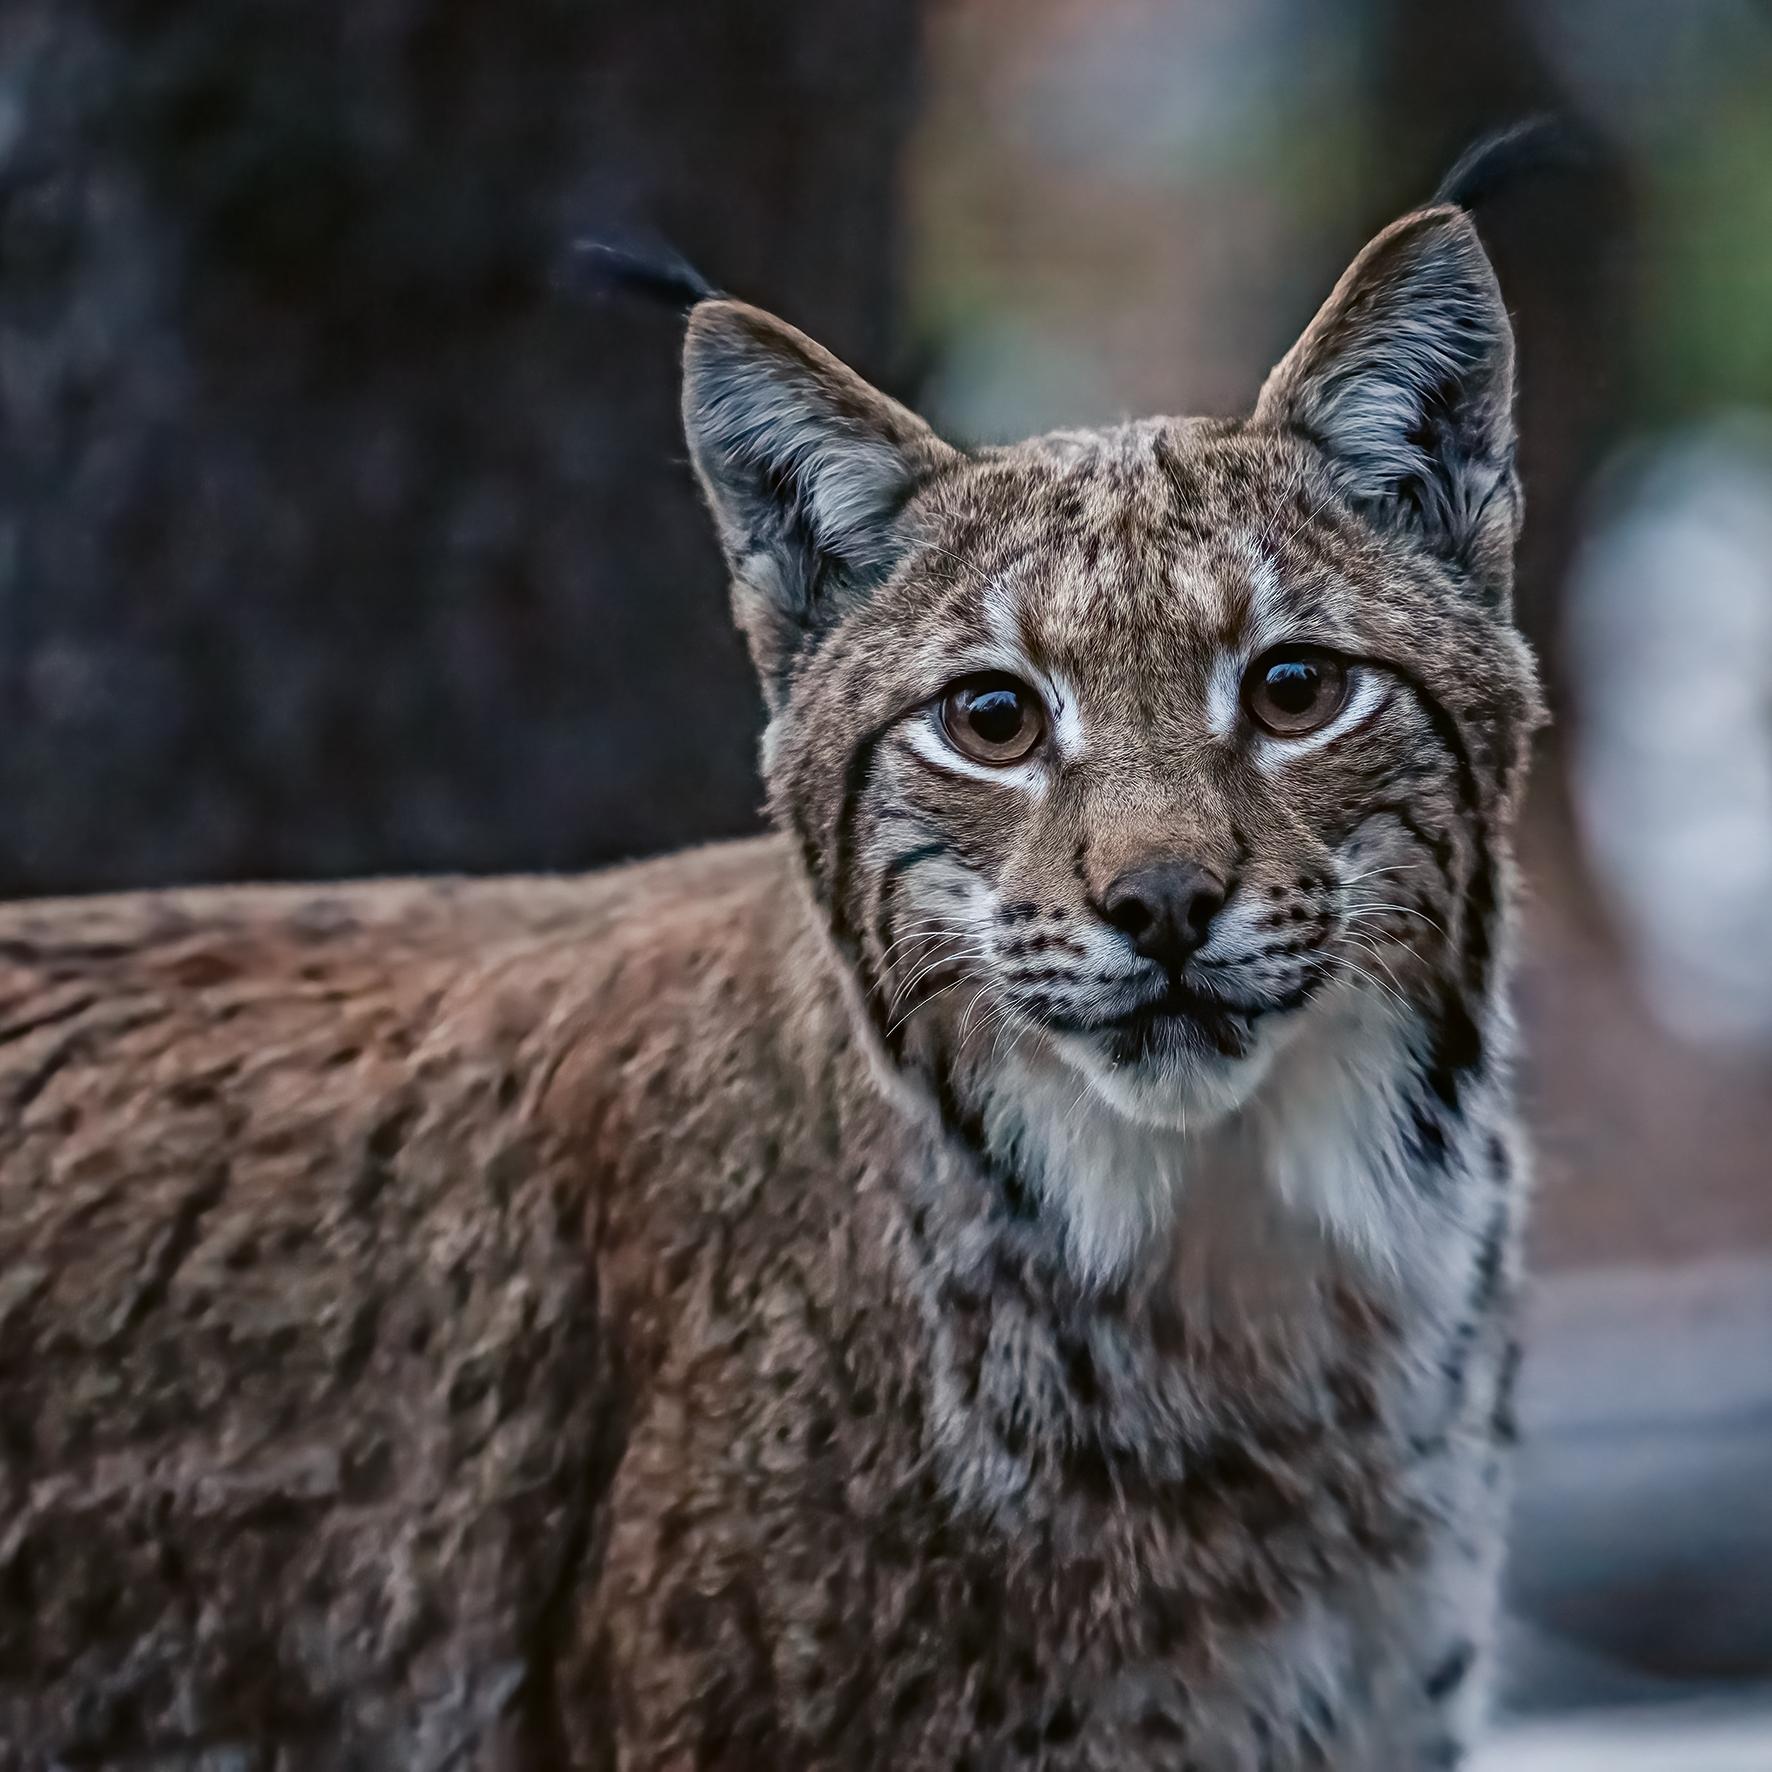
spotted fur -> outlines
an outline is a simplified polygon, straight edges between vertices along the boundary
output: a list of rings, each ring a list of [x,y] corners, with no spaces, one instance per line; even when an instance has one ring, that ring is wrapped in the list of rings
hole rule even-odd
[[[1441,206],[1404,218],[1365,251],[1242,422],[1159,420],[962,452],[777,319],[721,298],[694,307],[685,352],[685,423],[770,711],[764,765],[777,836],[581,881],[203,895],[17,909],[0,916],[9,1005],[0,1035],[0,1452],[0,1764],[995,1769],[1387,1772],[1458,1764],[1481,1713],[1503,1503],[1522,1156],[1509,1083],[1510,831],[1538,703],[1532,662],[1511,624],[1512,344],[1496,284],[1467,218]],[[1182,855],[1225,882],[1208,939],[1169,977],[1103,911],[1128,869]],[[1346,706],[1308,738],[1269,737],[1242,708],[1250,660],[1291,640],[1329,645],[1354,663]],[[1003,769],[966,759],[938,718],[946,686],[982,669],[1030,684],[1048,710],[1045,742]]]

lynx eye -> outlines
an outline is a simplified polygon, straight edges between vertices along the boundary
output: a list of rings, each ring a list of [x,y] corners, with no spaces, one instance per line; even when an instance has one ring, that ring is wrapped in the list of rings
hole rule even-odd
[[[991,673],[964,679],[950,687],[940,703],[940,719],[948,740],[965,756],[980,763],[1003,766],[1019,762],[1031,753],[1045,732],[1045,716],[1038,695],[1025,684],[1005,674]]]
[[[1297,737],[1316,731],[1333,719],[1346,702],[1350,674],[1340,658],[1323,648],[1304,645],[1291,645],[1272,649],[1255,660],[1244,677],[1243,703],[1250,717],[1265,731],[1280,737]]]

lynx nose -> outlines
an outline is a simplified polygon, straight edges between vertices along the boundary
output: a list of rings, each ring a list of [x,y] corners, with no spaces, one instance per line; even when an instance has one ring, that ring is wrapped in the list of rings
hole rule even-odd
[[[1106,919],[1130,938],[1139,953],[1176,972],[1207,939],[1212,919],[1225,903],[1225,882],[1206,866],[1190,861],[1160,861],[1130,869],[1110,884],[1101,905]]]

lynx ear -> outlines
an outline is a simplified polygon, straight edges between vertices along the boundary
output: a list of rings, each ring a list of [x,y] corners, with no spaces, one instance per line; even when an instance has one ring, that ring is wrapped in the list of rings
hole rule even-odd
[[[683,412],[690,452],[733,576],[736,610],[771,699],[802,640],[889,572],[905,542],[897,519],[917,486],[956,454],[923,423],[795,329],[765,312],[734,301],[713,299],[693,308],[684,355]]]
[[[1513,461],[1514,350],[1511,328],[1494,273],[1471,221],[1458,209],[1442,205],[1406,216],[1377,236],[1356,259],[1301,338],[1271,374],[1257,404],[1255,421],[1304,431],[1329,455],[1353,498],[1378,521],[1408,526],[1435,551],[1504,592],[1521,510]]]

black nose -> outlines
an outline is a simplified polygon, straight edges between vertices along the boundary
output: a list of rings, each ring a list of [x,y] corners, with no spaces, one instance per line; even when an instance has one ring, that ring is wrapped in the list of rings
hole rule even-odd
[[[1107,920],[1130,937],[1139,953],[1175,971],[1206,941],[1212,919],[1225,903],[1225,886],[1222,878],[1208,868],[1190,861],[1163,861],[1132,868],[1115,880],[1105,894],[1101,905]]]

